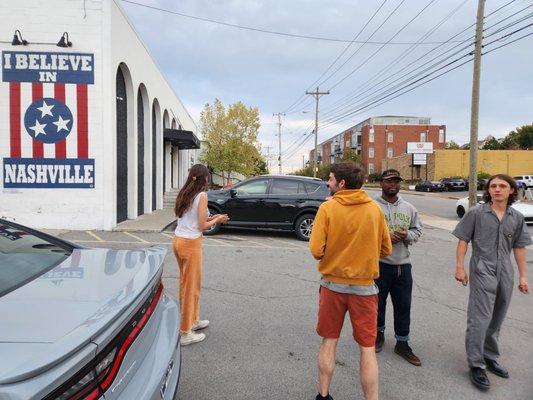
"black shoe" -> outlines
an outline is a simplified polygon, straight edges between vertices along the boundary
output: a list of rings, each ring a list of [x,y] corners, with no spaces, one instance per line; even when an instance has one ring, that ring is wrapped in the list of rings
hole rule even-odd
[[[479,389],[482,390],[486,390],[490,388],[490,382],[488,378],[484,369],[477,367],[471,367],[470,370],[470,379],[475,386]]]
[[[421,366],[421,362],[419,358],[415,355],[414,354],[406,341],[397,341],[395,348],[395,353],[399,355],[407,361],[412,364],[416,366]]]
[[[384,336],[384,332],[382,332],[378,331],[377,334],[375,345],[375,352],[378,353],[382,351],[383,345],[385,340]]]
[[[505,368],[498,364],[497,360],[493,360],[486,358],[485,357],[485,361],[487,369],[494,374],[503,378],[509,378],[509,374],[507,370]]]
[[[316,397],[315,400],[333,400],[332,396],[329,393],[328,395],[324,397],[319,393]]]

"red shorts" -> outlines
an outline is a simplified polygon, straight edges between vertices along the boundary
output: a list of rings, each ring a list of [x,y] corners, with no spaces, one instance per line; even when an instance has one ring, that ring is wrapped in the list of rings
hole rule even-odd
[[[358,344],[364,347],[374,347],[377,334],[377,310],[378,304],[377,295],[361,296],[353,294],[347,294],[335,292],[321,286],[320,289],[317,331],[318,335],[324,338],[339,338],[342,328],[346,312],[348,310],[353,330],[353,337]]]

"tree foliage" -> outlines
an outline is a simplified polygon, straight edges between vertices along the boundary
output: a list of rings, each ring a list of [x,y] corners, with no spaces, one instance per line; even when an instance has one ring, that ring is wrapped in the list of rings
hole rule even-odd
[[[361,165],[362,161],[362,157],[353,150],[351,149],[345,149],[341,158],[341,161],[351,161],[359,165]]]
[[[452,140],[448,142],[447,141],[445,148],[448,149],[460,149],[460,147],[457,143]]]
[[[206,104],[200,116],[201,129],[203,138],[206,142],[206,147],[201,156],[200,160],[210,168],[221,173],[224,182],[233,172],[248,176],[256,173],[259,160],[264,160],[260,152],[257,137],[260,125],[259,118],[259,112],[257,108],[247,107],[240,101],[231,105],[226,109],[219,99],[215,99],[213,105]]]

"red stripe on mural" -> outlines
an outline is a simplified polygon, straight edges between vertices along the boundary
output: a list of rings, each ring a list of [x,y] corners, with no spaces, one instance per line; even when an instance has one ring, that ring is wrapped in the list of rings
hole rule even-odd
[[[78,138],[77,142],[78,150],[78,158],[84,159],[88,158],[88,96],[87,89],[88,89],[86,84],[77,84],[77,124]]]
[[[54,86],[54,98],[64,103],[65,103],[65,83],[56,83]],[[60,141],[55,143],[55,154],[56,158],[60,158],[62,159],[66,158],[66,139]]]
[[[36,101],[43,98],[43,83],[32,83],[32,102]],[[33,158],[43,158],[44,154],[44,148],[43,143],[34,139],[32,142],[33,152]]]
[[[17,158],[21,158],[21,115],[20,82],[11,82],[9,87],[10,97],[10,157]]]

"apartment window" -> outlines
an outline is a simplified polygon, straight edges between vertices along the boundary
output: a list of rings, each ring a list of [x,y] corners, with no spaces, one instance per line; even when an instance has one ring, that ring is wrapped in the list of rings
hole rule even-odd
[[[368,154],[369,158],[374,158],[374,149],[372,146],[370,149],[369,147],[369,152]]]
[[[374,172],[374,165],[373,163],[369,163],[368,166],[368,173],[370,174]]]
[[[427,136],[426,132],[421,132],[420,135],[420,142],[426,142],[427,138]]]
[[[388,132],[387,137],[387,142],[389,143],[393,143],[393,136],[394,138],[393,132]]]
[[[374,132],[372,129],[369,134],[369,141],[370,143],[374,143]]]
[[[444,143],[445,140],[445,136],[444,131],[445,130],[441,129],[439,131],[439,143]]]
[[[393,156],[393,148],[389,147],[388,149],[387,147],[387,158],[392,158]]]

